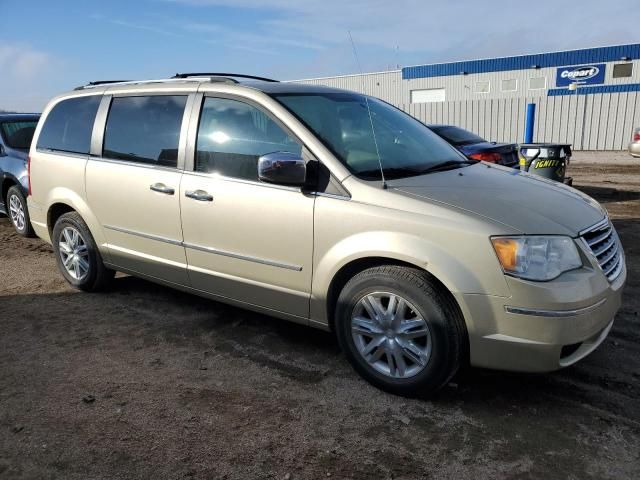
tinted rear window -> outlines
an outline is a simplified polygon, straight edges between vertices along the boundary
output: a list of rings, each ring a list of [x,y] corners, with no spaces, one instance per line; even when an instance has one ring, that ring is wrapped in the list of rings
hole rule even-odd
[[[43,148],[66,152],[85,154],[89,154],[93,126],[97,110],[102,97],[97,95],[66,99],[55,105],[47,116],[43,127],[38,139],[37,148]]]
[[[177,161],[180,132],[187,96],[157,96],[118,97],[113,99],[109,112],[105,134],[103,156],[108,158],[124,160],[170,167],[176,167]]]
[[[433,127],[432,130],[453,145],[464,145],[485,142],[483,138],[471,132],[455,126],[446,126],[444,127]]]

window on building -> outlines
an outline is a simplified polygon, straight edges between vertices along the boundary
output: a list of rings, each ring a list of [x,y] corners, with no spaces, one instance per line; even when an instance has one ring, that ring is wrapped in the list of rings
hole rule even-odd
[[[110,158],[169,167],[176,167],[177,161],[180,132],[187,96],[151,96],[116,97],[112,101],[105,131],[103,156]]]
[[[489,93],[490,91],[490,81],[479,81],[475,83],[475,87],[474,91],[477,93]]]
[[[91,95],[63,100],[54,106],[47,116],[43,127],[38,139],[37,148],[42,148],[65,152],[84,154],[89,154],[93,126],[97,110],[101,100],[102,95]]]
[[[445,89],[443,88],[435,88],[433,89],[420,89],[411,91],[411,103],[424,103],[443,102],[446,100]]]
[[[631,77],[633,72],[633,63],[622,63],[620,64],[615,64],[613,67],[613,78],[624,78]]]
[[[545,89],[546,87],[546,77],[532,77],[530,78],[529,79],[529,89],[532,90]]]
[[[504,92],[508,92],[517,91],[517,79],[503,79],[501,82],[501,90]]]
[[[206,98],[202,110],[197,138],[195,166],[197,171],[208,173],[218,173],[224,176],[258,181],[257,166],[259,156],[280,151],[301,154],[302,146],[284,131],[273,119],[257,108],[240,101],[220,98]]]

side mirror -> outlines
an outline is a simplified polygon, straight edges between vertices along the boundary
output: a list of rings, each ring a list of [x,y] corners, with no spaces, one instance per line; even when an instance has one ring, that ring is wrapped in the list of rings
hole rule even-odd
[[[2,157],[6,156],[6,152],[4,146],[5,145],[0,144],[0,157]]]
[[[306,164],[302,157],[298,154],[287,152],[274,152],[259,157],[258,162],[258,176],[261,181],[274,184],[294,186],[304,186],[306,179]]]

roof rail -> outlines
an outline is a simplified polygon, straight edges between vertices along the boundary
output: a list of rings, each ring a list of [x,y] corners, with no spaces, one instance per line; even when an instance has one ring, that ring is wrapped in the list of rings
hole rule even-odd
[[[130,82],[133,80],[100,80],[98,81],[93,81],[88,83],[87,86],[96,86],[100,85],[118,83]]]
[[[74,90],[81,90],[86,88],[90,88],[103,85],[106,85],[122,83],[128,83],[133,82],[130,80],[101,80],[97,81],[92,81],[86,84],[87,85],[82,85],[74,88]]]
[[[186,79],[192,77],[214,77],[212,78],[221,77],[226,77],[233,81],[233,77],[242,78],[265,81],[266,82],[277,82],[279,81],[274,79],[263,77],[250,75],[230,73],[210,72],[201,72],[197,73],[177,73],[171,78],[176,79]]]
[[[177,82],[186,81],[194,81],[192,82],[202,81],[202,79],[189,79],[191,78],[183,79],[165,78],[163,79],[135,80],[129,81],[107,81],[89,82],[88,84],[77,87],[73,90],[78,90],[89,89],[101,86],[136,85],[144,84],[161,83]],[[225,81],[232,81],[229,79],[225,79]],[[206,79],[210,81],[212,79]]]
[[[278,82],[278,80],[271,79],[263,77],[239,74],[219,73],[178,73],[170,78],[146,80],[105,80],[88,82],[88,84],[76,87],[74,90],[79,90],[88,89],[100,86],[119,85],[132,85],[156,83],[162,83],[186,81],[203,81],[216,82],[239,83],[234,77],[258,80],[269,82]]]

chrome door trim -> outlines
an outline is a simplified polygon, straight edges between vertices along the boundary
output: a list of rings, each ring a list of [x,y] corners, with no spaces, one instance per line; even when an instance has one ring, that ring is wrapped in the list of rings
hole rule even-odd
[[[335,194],[323,192],[315,191],[309,192],[309,194],[312,195],[319,197],[324,197],[336,199],[339,200],[348,201],[352,200],[350,196]]]
[[[190,127],[190,121],[194,102],[196,95],[195,93],[190,93],[187,97],[183,114],[180,132],[178,149],[177,166],[178,170],[184,170],[185,168],[188,139],[188,131]]]
[[[66,151],[47,148],[37,147],[36,150],[39,153],[50,154],[58,156],[86,160],[90,157],[89,154],[83,153],[68,152]]]
[[[276,261],[227,251],[185,242],[164,237],[123,228],[111,225],[102,225],[106,229],[132,235],[173,245],[209,253],[252,262],[275,267],[296,271],[302,271],[303,267],[301,266],[284,263]]]
[[[195,160],[197,135],[199,126],[200,114],[204,96],[202,93],[199,92],[194,94],[190,108],[190,114],[185,139],[185,149],[184,168],[185,172],[191,173],[195,171]]]
[[[213,254],[244,260],[285,269],[296,271],[302,271],[303,267],[301,266],[283,263],[267,259],[245,255],[227,251],[209,247],[206,247],[194,244],[183,242],[184,247],[187,248]]]
[[[269,183],[244,179],[225,176],[218,173],[209,173],[194,171],[185,171],[185,175],[190,175],[208,178],[212,180],[218,180],[228,182],[240,183],[262,187],[303,193],[301,187],[297,187],[273,184]]]
[[[101,157],[102,152],[106,123],[111,103],[112,97],[111,95],[106,94],[103,95],[95,117],[90,146],[90,153],[91,157]]]
[[[178,246],[183,246],[182,241],[160,236],[145,233],[123,228],[110,225],[103,225],[103,228],[118,232],[132,235],[137,236],[148,239],[162,242]]]
[[[171,167],[159,165],[151,163],[147,163],[131,161],[127,160],[115,159],[104,157],[98,157],[90,156],[88,160],[92,161],[115,164],[126,166],[143,168],[177,173],[181,173],[183,172],[175,167]]]

